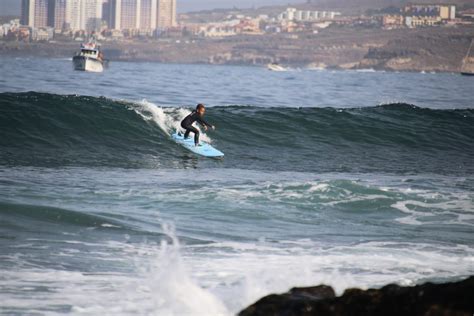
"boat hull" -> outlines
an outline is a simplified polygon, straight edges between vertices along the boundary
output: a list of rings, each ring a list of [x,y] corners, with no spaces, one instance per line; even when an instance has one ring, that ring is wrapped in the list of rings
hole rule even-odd
[[[287,69],[281,66],[277,65],[267,65],[267,69],[271,71],[282,72],[287,71]]]
[[[73,65],[75,70],[81,71],[96,72],[103,72],[104,69],[103,62],[97,59],[89,57],[83,56],[74,56],[73,61]]]
[[[474,72],[461,72],[461,75],[468,76],[474,76]]]

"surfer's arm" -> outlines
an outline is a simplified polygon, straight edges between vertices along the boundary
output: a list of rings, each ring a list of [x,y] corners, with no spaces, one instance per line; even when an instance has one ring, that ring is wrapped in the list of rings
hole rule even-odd
[[[210,127],[208,128],[212,128],[214,127],[203,119],[202,118],[198,118],[197,120],[199,123],[200,124],[203,126]]]

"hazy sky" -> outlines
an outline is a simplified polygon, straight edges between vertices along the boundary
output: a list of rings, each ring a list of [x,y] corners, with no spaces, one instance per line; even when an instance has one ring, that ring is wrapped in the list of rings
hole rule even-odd
[[[241,8],[255,7],[273,4],[277,4],[300,3],[305,1],[303,0],[177,0],[178,4],[178,12],[183,12],[217,8],[230,8],[234,6]],[[0,15],[19,15],[21,0],[0,0]]]
[[[267,5],[287,4],[292,3],[302,3],[306,0],[178,0],[178,11],[182,12],[191,11],[195,11],[207,9],[218,8],[229,8],[233,7],[242,8],[257,7]]]

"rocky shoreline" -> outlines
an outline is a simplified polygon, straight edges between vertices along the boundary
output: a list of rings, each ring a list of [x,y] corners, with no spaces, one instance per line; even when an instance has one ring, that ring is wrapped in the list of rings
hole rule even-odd
[[[459,316],[472,316],[474,312],[474,275],[464,280],[440,284],[427,283],[411,287],[405,287],[392,284],[385,286],[380,289],[370,289],[365,291],[358,289],[347,289],[342,296],[336,297],[334,291],[331,287],[323,285],[304,288],[293,288],[288,293],[268,295],[240,312],[238,316],[290,316],[329,315],[333,316],[346,315],[376,316],[380,315],[391,316],[423,315],[428,316],[454,315]]]
[[[106,57],[113,61],[144,61],[169,63],[247,65],[263,66],[272,62],[277,62],[285,66],[339,69],[370,69],[392,71],[459,72],[471,40],[474,36],[474,26],[464,27],[437,27],[407,30],[409,29],[385,30],[364,28],[352,29],[341,27],[331,27],[316,34],[297,33],[256,36],[239,36],[217,39],[193,38],[171,38],[155,40],[104,42],[103,46]],[[31,57],[31,56],[64,58],[71,57],[78,50],[80,42],[25,43],[0,41],[0,56]]]

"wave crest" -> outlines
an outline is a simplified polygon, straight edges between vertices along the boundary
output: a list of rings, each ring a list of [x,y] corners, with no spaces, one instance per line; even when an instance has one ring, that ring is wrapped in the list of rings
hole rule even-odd
[[[455,168],[474,172],[470,159],[474,154],[474,110],[435,110],[404,103],[390,103],[376,106],[345,109],[329,108],[266,108],[236,105],[210,108],[205,118],[217,126],[217,131],[212,134],[212,139],[203,132],[203,139],[209,142],[216,140],[216,146],[226,152],[226,161],[233,167],[254,166],[265,169],[270,165],[280,163],[283,169],[320,170],[322,161],[328,166],[325,171],[360,171],[360,168],[370,169],[376,164],[410,170],[422,168],[430,163],[434,171],[449,166],[448,162],[454,163]],[[193,157],[169,139],[169,134],[180,128],[179,123],[190,111],[189,109],[160,107],[145,100],[136,103],[94,97],[27,92],[29,93],[0,93],[0,148],[0,164],[45,166],[72,165],[131,167],[181,167],[175,157]]]

